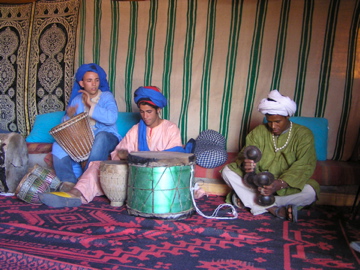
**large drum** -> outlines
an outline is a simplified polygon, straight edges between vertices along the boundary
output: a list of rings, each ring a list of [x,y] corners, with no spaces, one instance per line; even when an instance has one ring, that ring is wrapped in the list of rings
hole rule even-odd
[[[126,193],[128,174],[128,163],[125,161],[117,161],[102,161],[100,165],[100,183],[103,190],[106,195],[110,201],[111,206],[118,207],[122,206],[124,204],[126,197]]]
[[[49,133],[54,137],[57,142],[68,154],[74,161],[79,162],[87,160],[90,154],[91,149],[94,141],[94,134],[90,126],[90,122],[88,118],[88,114],[85,112],[79,114],[60,124],[51,129]]]
[[[191,215],[194,210],[191,197],[191,192],[190,188],[194,178],[194,172],[195,156],[191,154],[172,152],[157,152],[148,151],[144,152],[133,152],[128,155],[129,170],[129,174],[127,190],[127,210],[130,215],[145,217],[164,219],[182,219]]]

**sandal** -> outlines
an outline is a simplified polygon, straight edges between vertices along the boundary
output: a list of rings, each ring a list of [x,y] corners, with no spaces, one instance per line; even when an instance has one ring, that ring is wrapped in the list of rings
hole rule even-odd
[[[244,209],[245,208],[244,205],[240,199],[235,192],[232,195],[231,200],[232,204],[238,208],[240,209]]]
[[[275,216],[281,219],[285,219],[285,217],[279,214],[279,211],[287,207],[278,207],[275,211]]]
[[[297,222],[298,214],[298,210],[297,206],[293,205],[287,205],[286,208],[287,220],[294,222],[294,223]]]
[[[297,206],[293,205],[288,205],[286,206],[278,207],[275,211],[275,216],[281,219],[285,219],[292,222],[297,222],[298,212]],[[285,210],[285,216],[279,214],[280,209],[281,210]]]

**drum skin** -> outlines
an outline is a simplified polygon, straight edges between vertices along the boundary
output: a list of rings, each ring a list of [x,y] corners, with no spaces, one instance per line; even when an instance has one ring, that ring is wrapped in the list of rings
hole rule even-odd
[[[127,205],[128,213],[132,215],[151,218],[166,219],[182,219],[188,217],[193,213],[194,209],[191,196],[190,186],[193,179],[194,169],[194,160],[192,154],[188,154],[171,152],[149,152],[136,152],[129,154],[129,174],[127,190]]]

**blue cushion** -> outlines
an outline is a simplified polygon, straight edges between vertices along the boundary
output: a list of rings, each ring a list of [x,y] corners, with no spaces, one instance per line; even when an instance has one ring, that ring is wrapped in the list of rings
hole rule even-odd
[[[139,122],[141,118],[140,113],[136,112],[119,112],[117,121],[116,123],[119,134],[123,137],[125,136],[128,131],[131,127]]]
[[[322,161],[326,160],[327,158],[328,133],[328,121],[326,118],[314,117],[290,117],[291,121],[297,124],[302,125],[310,129],[314,135],[315,147],[316,152],[317,160]],[[264,119],[264,123],[268,122],[267,121],[265,116]]]
[[[31,143],[51,143],[56,142],[52,135],[49,134],[49,131],[54,127],[60,124],[63,117],[66,111],[59,111],[45,114],[38,115],[36,116],[34,125],[31,132],[27,138],[26,137],[26,142]],[[131,127],[139,122],[141,117],[139,112],[134,113],[132,112],[118,112],[118,118],[116,124],[119,133],[123,138]]]
[[[326,118],[312,117],[290,117],[290,120],[295,123],[301,125],[305,126],[308,128],[313,132],[315,141],[315,148],[317,157],[317,161],[318,160],[322,161],[327,159],[327,155],[328,135],[328,121]]]
[[[55,112],[44,114],[37,115],[35,119],[34,125],[29,135],[26,139],[26,142],[31,143],[53,143],[55,140],[52,135],[49,134],[49,131],[54,127],[61,123],[62,117],[64,116],[65,112],[66,111],[58,111],[56,112]]]

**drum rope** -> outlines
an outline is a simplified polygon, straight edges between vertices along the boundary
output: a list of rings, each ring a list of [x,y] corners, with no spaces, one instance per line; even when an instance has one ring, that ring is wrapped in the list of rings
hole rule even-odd
[[[197,190],[198,186],[196,182],[194,186],[191,185],[193,184],[192,181],[194,177],[194,168],[195,167],[191,166],[191,174],[192,174],[190,178],[190,190],[193,204],[195,208],[197,213],[202,216],[206,218],[217,219],[236,219],[238,218],[238,214],[234,206],[230,204],[226,203],[224,204],[220,204],[214,211],[211,216],[208,216],[206,215],[197,207],[196,202],[194,196],[194,192]],[[219,211],[224,207],[230,207],[231,209],[231,213],[233,216],[224,217],[218,216]]]

